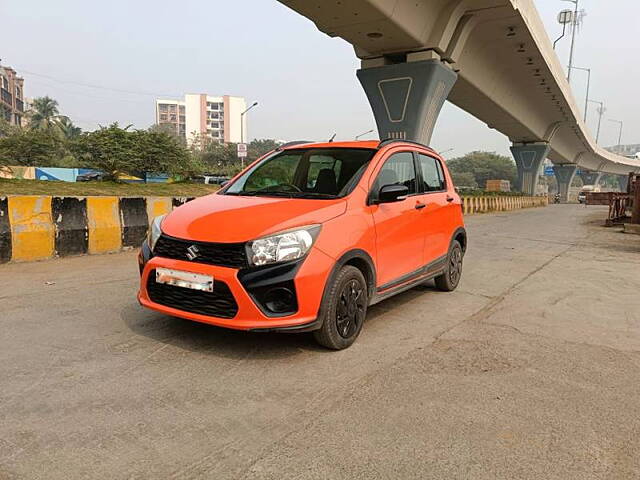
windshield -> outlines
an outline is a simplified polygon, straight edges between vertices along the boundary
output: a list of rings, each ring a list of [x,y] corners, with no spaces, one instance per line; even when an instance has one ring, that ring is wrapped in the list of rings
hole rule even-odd
[[[224,191],[225,195],[285,196],[295,198],[336,198],[348,194],[355,186],[376,150],[347,148],[319,148],[317,149],[300,149],[286,150],[266,158],[240,177]]]

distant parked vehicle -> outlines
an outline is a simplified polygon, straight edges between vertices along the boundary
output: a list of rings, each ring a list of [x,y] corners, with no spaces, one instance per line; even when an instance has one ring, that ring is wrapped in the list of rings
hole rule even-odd
[[[86,172],[88,173],[81,174],[76,177],[76,182],[102,181],[104,178],[104,174],[99,172]]]
[[[204,183],[206,184],[210,184],[221,185],[226,182],[230,181],[230,177],[221,175],[215,175],[211,176],[205,175],[204,178]]]
[[[589,192],[599,192],[601,191],[600,186],[596,185],[584,185],[578,195],[578,199],[579,203],[586,203],[586,194]]]

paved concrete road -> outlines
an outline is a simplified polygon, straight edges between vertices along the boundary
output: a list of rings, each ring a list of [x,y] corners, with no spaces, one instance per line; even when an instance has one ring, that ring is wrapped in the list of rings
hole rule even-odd
[[[605,209],[560,205],[525,211],[468,218],[470,245],[460,290],[449,294],[421,287],[372,308],[360,340],[342,353],[320,350],[309,335],[250,334],[218,329],[141,310],[135,300],[137,270],[133,253],[0,266],[0,479],[159,479],[408,478],[513,479],[640,478],[640,238],[600,227]]]

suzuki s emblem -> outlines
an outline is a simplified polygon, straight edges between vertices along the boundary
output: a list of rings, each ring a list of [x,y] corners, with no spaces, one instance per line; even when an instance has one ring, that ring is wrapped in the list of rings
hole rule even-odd
[[[196,245],[191,245],[187,250],[187,251],[186,255],[188,259],[192,261],[196,259],[199,255],[199,250]]]

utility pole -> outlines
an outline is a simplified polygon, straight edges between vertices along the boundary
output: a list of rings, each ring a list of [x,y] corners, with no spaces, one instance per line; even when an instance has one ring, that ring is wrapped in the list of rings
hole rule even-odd
[[[578,12],[579,0],[564,0],[574,3],[575,6],[572,24],[572,37],[571,41],[569,61],[567,77],[568,82],[570,83],[572,66],[573,66],[573,59],[575,43],[575,39],[578,22],[579,22],[578,17]]]
[[[623,128],[623,121],[613,119],[609,119],[609,121],[615,123],[619,124],[619,133],[617,147],[617,151],[620,152],[621,150],[621,140]]]
[[[582,70],[587,72],[587,79],[586,94],[585,98],[584,117],[584,121],[586,125],[589,97],[590,85],[591,69],[589,68],[576,67],[572,66],[573,67],[569,67],[569,71],[572,69]]]
[[[588,100],[589,102],[594,103],[599,105],[599,107],[597,110],[599,114],[599,118],[598,123],[596,137],[596,143],[598,144],[601,126],[601,123],[602,117],[606,110],[604,106],[604,103],[600,101]]]
[[[244,117],[247,112],[258,105],[258,102],[255,102],[240,114],[241,126],[241,144],[245,144],[244,135]],[[244,157],[240,157],[241,163],[241,167],[244,168]]]

